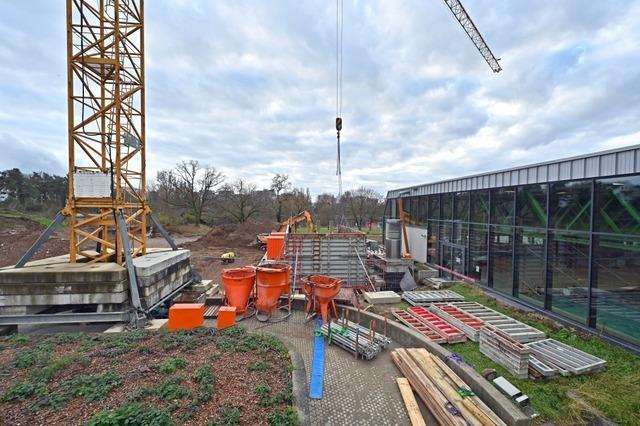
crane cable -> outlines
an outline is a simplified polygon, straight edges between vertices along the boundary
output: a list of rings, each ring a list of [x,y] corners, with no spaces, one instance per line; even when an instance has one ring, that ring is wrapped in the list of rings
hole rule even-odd
[[[343,0],[336,0],[336,118],[337,144],[337,163],[336,174],[338,177],[339,193],[339,197],[342,197],[342,182],[341,159],[340,133],[342,129],[342,67],[343,59],[342,55],[343,25]]]

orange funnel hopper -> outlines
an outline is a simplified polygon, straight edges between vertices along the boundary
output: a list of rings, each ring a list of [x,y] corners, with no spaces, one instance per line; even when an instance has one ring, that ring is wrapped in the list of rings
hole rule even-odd
[[[328,322],[328,310],[330,304],[337,318],[337,313],[333,299],[336,297],[340,290],[343,282],[340,280],[332,277],[320,275],[312,275],[305,279],[302,280],[303,290],[307,296],[310,289],[317,302],[321,313],[323,322]],[[309,299],[306,307],[310,308]]]
[[[258,312],[263,312],[272,313],[278,304],[280,296],[286,291],[289,285],[290,271],[290,266],[285,264],[273,264],[256,267],[257,302],[256,302]]]
[[[252,268],[232,268],[230,269],[224,269],[222,273],[222,282],[227,301],[227,305],[235,307],[238,313],[243,313],[246,311],[252,291],[254,287],[256,276],[256,271]]]

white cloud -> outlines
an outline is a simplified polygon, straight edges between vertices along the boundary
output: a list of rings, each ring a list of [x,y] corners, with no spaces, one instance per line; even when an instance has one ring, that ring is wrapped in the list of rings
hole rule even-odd
[[[637,143],[640,127],[640,32],[636,25],[640,17],[640,1],[583,2],[579,0],[524,2],[478,0],[464,4],[505,69],[494,75],[441,1],[345,1],[343,174],[345,188],[366,184],[382,192],[394,188]],[[179,160],[194,158],[223,170],[231,180],[241,176],[263,186],[274,173],[289,173],[297,186],[310,187],[313,193],[338,191],[335,173],[335,4],[318,0],[306,2],[248,0],[228,2],[157,0],[146,4],[148,172],[152,180],[157,170],[170,167]],[[4,2],[0,16],[0,129],[0,143],[13,151],[1,164],[26,169],[40,167],[63,174],[66,157],[66,83],[64,9],[62,2]]]

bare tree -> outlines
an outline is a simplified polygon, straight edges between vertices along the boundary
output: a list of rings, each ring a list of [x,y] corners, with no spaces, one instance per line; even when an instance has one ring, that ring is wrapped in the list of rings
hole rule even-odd
[[[156,190],[160,198],[170,205],[189,209],[193,215],[195,225],[200,226],[203,211],[211,204],[215,192],[215,188],[223,182],[225,178],[223,174],[214,168],[207,165],[202,165],[196,160],[190,160],[190,161],[178,163],[174,169],[169,170],[165,170],[158,172],[156,180]]]
[[[258,214],[260,210],[258,206],[256,194],[256,186],[247,182],[243,179],[239,179],[232,185],[228,185],[225,189],[225,194],[223,208],[228,214],[232,220],[238,223],[245,223],[252,217]]]
[[[370,222],[376,218],[382,204],[382,196],[370,188],[361,187],[357,189],[345,192],[343,196],[343,201],[347,207],[348,213],[351,216],[359,230],[361,230],[366,219]]]
[[[282,219],[283,206],[284,200],[283,193],[289,190],[291,186],[288,176],[289,175],[277,173],[272,179],[272,182],[270,188],[274,191],[276,198],[276,222],[282,222],[283,218]]]

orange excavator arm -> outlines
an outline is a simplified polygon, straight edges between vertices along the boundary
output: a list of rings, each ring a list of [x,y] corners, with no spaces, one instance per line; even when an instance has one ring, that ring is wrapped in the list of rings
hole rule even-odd
[[[295,215],[284,221],[280,225],[279,232],[289,232],[289,229],[299,223],[306,221],[308,231],[311,232],[313,231],[313,223],[311,214],[305,210]]]

